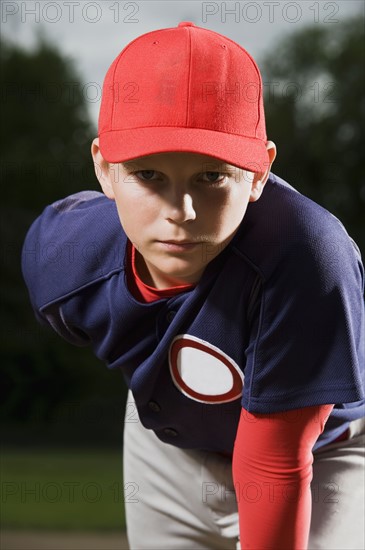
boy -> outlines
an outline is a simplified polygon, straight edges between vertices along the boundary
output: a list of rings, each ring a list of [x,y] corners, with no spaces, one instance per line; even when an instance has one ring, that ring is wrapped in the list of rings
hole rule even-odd
[[[275,145],[266,138],[261,77],[255,62],[236,42],[185,21],[174,28],[150,32],[131,42],[114,61],[105,78],[99,122],[99,137],[92,143],[92,154],[103,193],[81,192],[49,206],[29,230],[23,253],[23,269],[36,315],[74,345],[92,345],[95,352],[110,368],[121,368],[130,390],[125,422],[124,469],[127,527],[131,549],[184,549],[354,549],[363,547],[362,487],[364,331],[363,270],[358,250],[336,218],[269,172],[276,153]],[[52,264],[43,253],[50,241],[62,252]],[[71,242],[77,258],[72,264],[64,251]]]

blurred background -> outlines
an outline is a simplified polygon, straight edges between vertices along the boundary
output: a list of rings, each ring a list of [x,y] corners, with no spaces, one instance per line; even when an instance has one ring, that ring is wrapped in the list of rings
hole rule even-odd
[[[264,81],[268,137],[277,143],[278,155],[273,171],[338,217],[365,255],[364,119],[365,115],[364,76],[364,2],[355,0],[286,2],[111,1],[45,2],[1,0],[1,89],[2,121],[0,126],[2,195],[1,206],[1,421],[2,425],[1,488],[2,549],[79,548],[125,548],[122,464],[123,422],[126,392],[121,373],[109,370],[86,349],[73,347],[36,323],[20,271],[20,253],[26,230],[47,204],[82,189],[98,189],[90,154],[91,140],[95,137],[103,77],[112,61],[126,44],[144,32],[188,21],[227,35],[247,49],[259,63]]]

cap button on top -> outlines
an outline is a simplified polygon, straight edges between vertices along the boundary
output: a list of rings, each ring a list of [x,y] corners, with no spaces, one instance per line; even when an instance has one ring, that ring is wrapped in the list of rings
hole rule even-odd
[[[190,27],[195,26],[193,22],[187,21],[183,22],[180,22],[178,25],[178,27]]]

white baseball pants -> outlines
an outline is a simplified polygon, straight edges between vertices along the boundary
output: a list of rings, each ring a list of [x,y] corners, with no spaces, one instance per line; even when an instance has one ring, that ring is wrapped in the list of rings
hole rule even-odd
[[[237,506],[232,478],[230,458],[215,453],[181,449],[161,442],[151,430],[146,430],[139,421],[131,394],[129,394],[126,413],[124,437],[124,479],[127,533],[131,550],[240,550]],[[308,550],[365,550],[364,508],[365,420],[353,422],[350,426],[350,439],[328,446],[314,454],[312,490],[312,519]],[[255,499],[260,498],[260,488],[255,492],[252,487],[246,498]]]

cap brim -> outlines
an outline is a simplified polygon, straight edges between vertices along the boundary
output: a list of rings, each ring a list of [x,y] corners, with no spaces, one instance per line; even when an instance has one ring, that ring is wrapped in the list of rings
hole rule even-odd
[[[167,152],[188,152],[211,156],[238,167],[253,172],[265,172],[270,164],[268,153],[264,141],[259,139],[249,138],[239,135],[223,133],[205,129],[174,127],[145,127],[135,129],[117,130],[101,133],[99,137],[99,143],[102,156],[107,162],[116,163],[128,161],[143,156]]]

